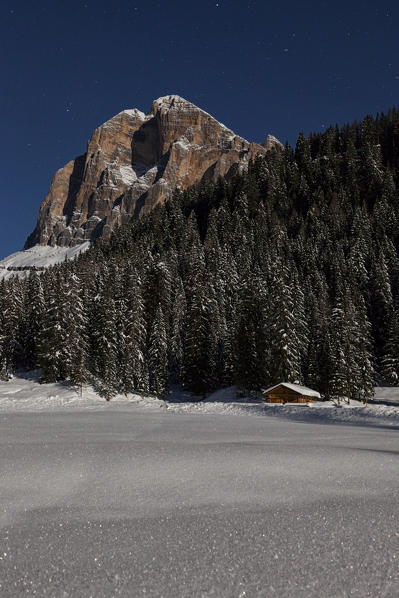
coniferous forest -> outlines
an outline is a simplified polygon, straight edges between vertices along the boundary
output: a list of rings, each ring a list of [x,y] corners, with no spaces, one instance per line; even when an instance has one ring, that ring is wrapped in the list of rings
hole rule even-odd
[[[91,381],[107,399],[118,393],[149,391],[163,397],[170,384],[178,384],[202,396],[218,387],[236,384],[246,392],[284,381],[304,383],[327,396],[362,398],[370,396],[376,384],[399,385],[399,111],[391,110],[388,114],[365,118],[361,123],[330,128],[321,134],[299,135],[295,149],[275,150],[251,163],[247,173],[237,173],[215,184],[204,183],[183,193],[178,191],[170,201],[116,232],[109,242],[99,241],[77,260],[0,283],[0,376],[6,380],[14,369],[41,369],[41,382],[69,380],[78,385]]]

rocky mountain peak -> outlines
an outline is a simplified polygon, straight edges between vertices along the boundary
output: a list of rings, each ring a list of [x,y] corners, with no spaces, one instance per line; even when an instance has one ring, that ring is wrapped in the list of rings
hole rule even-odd
[[[216,181],[219,176],[226,176],[234,168],[245,169],[251,159],[281,145],[276,138],[269,135],[265,144],[250,143],[220,123],[209,114],[178,95],[167,95],[154,101],[148,114],[136,109],[127,109],[114,116],[95,130],[88,142],[86,152],[73,160],[57,171],[52,181],[49,192],[41,206],[36,227],[25,244],[25,249],[37,244],[46,245],[73,246],[100,236],[109,237],[115,227],[151,210],[154,206],[170,197],[175,188],[185,189],[203,179]]]

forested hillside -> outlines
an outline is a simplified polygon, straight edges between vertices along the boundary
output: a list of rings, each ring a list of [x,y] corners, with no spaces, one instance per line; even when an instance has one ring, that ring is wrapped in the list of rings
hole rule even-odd
[[[275,150],[251,163],[248,172],[211,185],[204,184],[176,195],[163,206],[116,232],[109,243],[101,241],[78,259],[25,279],[15,278],[0,285],[0,343],[1,375],[5,379],[14,368],[42,368],[42,381],[72,380],[78,384],[89,380],[98,385],[107,398],[118,392],[151,391],[161,396],[172,382],[201,394],[234,382],[247,391],[282,381],[301,382],[329,396],[369,397],[375,384],[399,384],[399,199],[397,190],[399,170],[399,114],[395,109],[386,114],[308,137],[299,136],[295,149]]]

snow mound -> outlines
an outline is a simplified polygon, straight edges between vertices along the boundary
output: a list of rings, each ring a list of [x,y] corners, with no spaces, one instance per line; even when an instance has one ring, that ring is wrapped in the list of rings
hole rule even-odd
[[[57,246],[53,247],[47,246],[37,245],[27,250],[16,252],[0,261],[0,279],[6,279],[16,274],[20,276],[24,276],[28,273],[30,269],[34,267],[40,271],[52,265],[68,260],[73,259],[88,249],[90,245],[90,240],[73,247],[61,247]]]
[[[177,391],[169,395],[166,405],[169,410],[179,413],[201,413],[235,415],[245,415],[275,417],[309,423],[343,423],[384,426],[399,426],[399,406],[372,404],[365,405],[360,401],[352,400],[348,403],[332,401],[317,401],[299,404],[274,404],[266,403],[261,399],[237,398],[237,390],[234,386],[219,390],[209,396],[203,401],[198,401],[193,402],[193,398],[187,393]]]
[[[63,410],[76,409],[80,410],[93,409],[103,409],[120,405],[126,406],[134,404],[140,404],[144,407],[149,406],[161,406],[165,403],[153,397],[149,398],[144,398],[138,395],[117,396],[110,403],[103,398],[89,385],[85,385],[81,393],[79,388],[68,382],[44,384],[39,383],[39,371],[20,373],[8,381],[0,381],[0,412],[33,411]]]

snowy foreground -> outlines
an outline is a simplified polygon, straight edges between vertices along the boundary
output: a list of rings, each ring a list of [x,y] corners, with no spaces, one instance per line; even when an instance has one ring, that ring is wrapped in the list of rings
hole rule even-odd
[[[86,389],[81,399],[72,389],[62,385],[39,386],[33,380],[16,378],[0,387],[0,596],[117,596],[250,598],[255,597],[397,597],[399,584],[398,474],[399,426],[398,407],[268,406],[246,403],[232,404],[233,390],[219,392],[204,403],[181,402],[181,394],[168,403],[141,397],[118,398],[108,404]]]

